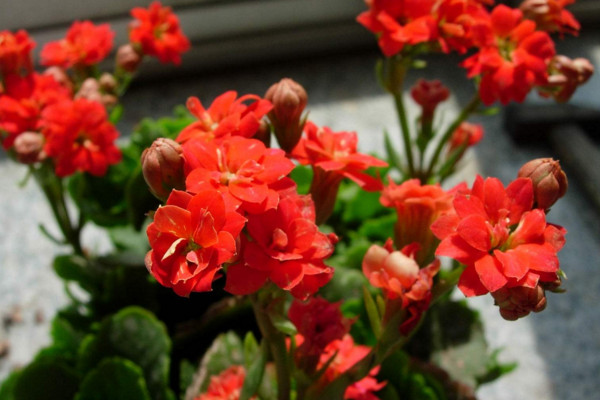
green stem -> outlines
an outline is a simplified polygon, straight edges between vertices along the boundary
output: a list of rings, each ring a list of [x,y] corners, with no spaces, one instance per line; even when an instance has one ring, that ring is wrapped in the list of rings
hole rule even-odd
[[[263,336],[263,340],[266,340],[270,347],[270,350],[274,360],[276,368],[278,386],[277,391],[277,400],[290,400],[291,388],[291,376],[286,344],[284,335],[276,329],[271,320],[268,311],[265,306],[259,299],[257,295],[250,296],[256,320]]]
[[[407,117],[402,94],[402,89],[398,87],[398,90],[393,94],[395,102],[396,108],[400,123],[403,142],[407,159],[409,176],[411,177],[415,177],[415,171],[413,155],[413,149],[412,142],[409,129]]]
[[[50,206],[52,212],[66,242],[71,245],[75,254],[83,256],[83,252],[80,241],[80,232],[82,228],[82,223],[75,227],[73,226],[67,209],[64,192],[63,180],[55,175],[50,164],[44,164],[37,168],[31,167],[31,171],[37,182],[41,188]],[[80,216],[80,222],[83,220]]]
[[[444,278],[439,280],[432,290],[432,298],[430,304],[430,306],[434,304],[441,298],[456,286],[465,268],[464,264],[459,266],[450,271]]]
[[[425,182],[430,179],[438,162],[438,160],[445,145],[451,137],[454,132],[460,125],[463,122],[475,111],[480,104],[479,92],[476,92],[469,102],[465,106],[457,118],[447,129],[438,143],[428,168],[423,178]]]

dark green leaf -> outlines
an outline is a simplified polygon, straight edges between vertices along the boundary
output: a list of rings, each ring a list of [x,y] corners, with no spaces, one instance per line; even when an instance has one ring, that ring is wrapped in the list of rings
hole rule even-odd
[[[151,400],[141,368],[131,361],[119,358],[111,358],[104,360],[84,378],[80,390],[75,399],[76,400]]]
[[[130,360],[141,367],[152,399],[157,400],[171,399],[175,397],[168,387],[169,365],[170,361],[169,356],[171,345],[170,339],[163,324],[151,313],[141,307],[128,307],[103,321],[97,334],[91,337],[86,338],[80,349],[79,369],[83,372],[88,372],[94,368],[106,357],[120,357]]]
[[[121,120],[123,112],[123,105],[121,104],[117,104],[112,110],[110,113],[109,120],[112,124],[116,124]]]
[[[56,362],[49,360],[41,360],[31,364],[24,369],[18,377],[14,385],[14,400],[72,400],[78,390],[79,384],[79,379],[77,373],[71,368],[60,362]]]
[[[226,369],[233,365],[244,365],[244,353],[242,341],[234,332],[229,332],[220,335],[216,338],[211,346],[205,354],[201,362],[199,375],[202,379],[199,383],[200,392],[206,391],[210,380],[210,376],[217,375]]]
[[[290,175],[291,179],[295,181],[297,185],[297,189],[298,193],[303,194],[309,194],[310,187],[312,180],[313,172],[311,168],[307,166],[299,165],[292,170]]]
[[[53,263],[53,267],[58,276],[64,280],[77,282],[82,288],[90,292],[98,285],[91,271],[87,261],[84,257],[75,255],[62,255],[56,257]]]
[[[16,370],[11,372],[9,376],[4,380],[0,386],[0,400],[15,400],[14,392],[14,388],[19,377],[22,371],[20,370]]]
[[[252,332],[248,332],[245,337],[243,342],[244,350],[244,363],[247,368],[251,367],[250,366],[256,358],[258,354],[259,350],[259,346]]]

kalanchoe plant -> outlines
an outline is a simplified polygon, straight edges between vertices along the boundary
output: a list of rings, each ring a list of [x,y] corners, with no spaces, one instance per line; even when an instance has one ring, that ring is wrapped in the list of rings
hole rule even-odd
[[[466,151],[482,139],[483,127],[467,122],[470,115],[494,103],[522,102],[533,89],[562,103],[594,71],[588,61],[556,55],[551,33],[576,34],[580,25],[564,7],[573,1],[526,0],[519,10],[481,0],[369,1],[357,20],[376,35],[385,58],[376,67],[379,81],[396,103],[404,152],[398,155],[386,137],[387,160],[358,152],[358,135],[351,131],[335,131],[308,119],[306,90],[288,77],[268,88],[264,97],[228,91],[216,97],[207,109],[197,97],[190,97],[176,118],[141,122],[126,146],[116,145],[120,99],[146,54],[176,65],[190,45],[171,10],[154,1],[148,8],[133,8],[128,42],[117,48],[114,73],[99,72],[98,64],[112,51],[113,34],[109,26],[77,21],[64,38],[41,49],[44,73],[34,72],[31,54],[34,44],[26,32],[0,32],[0,141],[12,159],[27,166],[47,198],[63,236],[52,240],[70,245],[72,252],[55,258],[54,269],[67,283],[75,282],[90,295],[85,301],[72,295],[72,304],[59,312],[52,325],[52,342],[26,368],[14,372],[0,388],[0,400],[33,398],[216,399],[418,399],[474,398],[474,388],[513,369],[486,352],[479,317],[463,302],[453,301],[449,294],[456,287],[467,297],[491,294],[502,318],[511,321],[545,309],[548,292],[559,292],[563,275],[557,254],[565,243],[566,229],[546,221],[550,208],[567,190],[567,178],[556,161],[546,158],[525,163],[515,180],[505,186],[498,178],[477,176],[473,183],[446,188],[441,184],[454,172]],[[456,52],[466,57],[461,63],[476,86],[473,98],[450,124],[438,124],[438,105],[448,99],[451,91],[439,81],[419,80],[409,93],[420,108],[412,130],[404,102],[405,78],[414,67],[422,67],[422,54]],[[103,257],[92,253],[81,244],[80,232],[87,220],[107,228],[117,251]],[[478,339],[480,354],[457,359],[452,344]],[[79,214],[74,220],[65,202],[70,194]],[[485,365],[466,374],[452,364]],[[280,148],[270,146],[272,132]],[[444,267],[440,256],[453,261]]]

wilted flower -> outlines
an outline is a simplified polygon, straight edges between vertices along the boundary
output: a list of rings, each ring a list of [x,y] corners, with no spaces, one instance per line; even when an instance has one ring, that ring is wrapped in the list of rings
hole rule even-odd
[[[507,320],[513,321],[526,316],[531,312],[539,312],[544,310],[546,306],[546,299],[544,290],[540,284],[534,287],[528,287],[520,286],[509,288],[504,288],[491,293],[495,303],[500,309],[500,313],[503,318]]]

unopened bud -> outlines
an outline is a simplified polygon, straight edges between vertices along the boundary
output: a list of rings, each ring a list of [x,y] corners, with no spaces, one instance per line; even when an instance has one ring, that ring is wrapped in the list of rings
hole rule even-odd
[[[259,128],[255,134],[253,138],[259,140],[264,143],[266,147],[270,147],[271,139],[271,133],[270,126],[265,120],[261,120],[259,126]]]
[[[25,132],[17,136],[14,142],[14,150],[18,161],[24,164],[32,164],[42,160],[45,158],[45,153],[43,152],[44,138],[42,134],[35,132]]]
[[[281,148],[289,153],[297,144],[302,134],[304,122],[301,118],[308,100],[306,91],[301,85],[289,78],[284,78],[279,82],[271,86],[267,91],[264,98],[273,104],[273,108],[268,115],[272,123],[276,137]]]
[[[478,143],[482,139],[483,135],[483,127],[478,124],[474,124],[467,122],[462,122],[459,126],[453,133],[448,142],[448,153],[450,153],[462,146],[465,148],[470,147]]]
[[[504,288],[492,293],[495,303],[500,309],[500,313],[503,318],[507,320],[513,321],[526,316],[531,312],[539,312],[545,309],[546,305],[546,299],[544,289],[538,284],[535,288],[520,286],[509,288]]]
[[[560,166],[559,162],[549,158],[539,158],[528,162],[522,166],[518,173],[518,177],[529,177],[533,182],[535,206],[540,209],[545,210],[551,207],[557,200],[565,195],[568,187],[568,181],[566,175]]]
[[[103,73],[99,79],[99,84],[104,93],[114,93],[117,87],[117,82],[113,75],[109,73]]]
[[[532,20],[536,23],[536,29],[541,31],[567,33],[576,35],[580,28],[580,24],[570,12],[565,10],[565,6],[575,1],[541,0],[524,0],[519,7],[523,14],[524,18]]]
[[[156,197],[162,200],[166,200],[172,190],[177,189],[181,190],[185,189],[184,162],[183,151],[180,145],[176,142],[170,139],[164,138],[159,138],[152,143],[151,147],[144,150],[141,159],[143,176],[151,191]]]
[[[547,87],[542,87],[542,94],[548,97],[553,97],[557,102],[562,103],[566,102],[571,98],[578,86],[582,85],[587,82],[594,72],[594,67],[589,60],[582,58],[571,59],[563,55],[557,55],[552,60],[550,64],[550,74]]]
[[[75,99],[84,98],[88,100],[93,101],[102,102],[102,95],[100,91],[100,84],[96,79],[92,78],[88,78],[83,81],[77,93],[76,93],[74,97]]]
[[[43,73],[45,75],[52,76],[56,82],[57,82],[62,86],[67,88],[72,91],[73,87],[73,83],[66,72],[63,68],[57,66],[53,66],[46,69]]]
[[[133,45],[129,44],[126,44],[119,47],[117,51],[116,57],[116,61],[117,67],[127,72],[132,73],[136,71],[138,67],[142,60],[142,55],[136,51]]]
[[[419,79],[411,89],[411,95],[415,102],[422,107],[422,120],[431,121],[435,110],[437,108],[438,104],[448,99],[450,93],[447,87],[444,86],[439,80],[427,81],[423,79]]]

